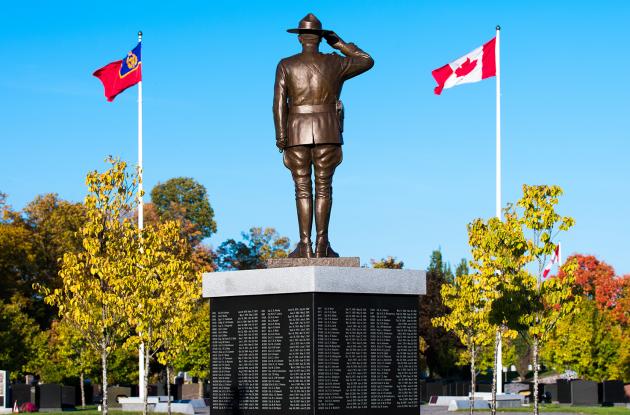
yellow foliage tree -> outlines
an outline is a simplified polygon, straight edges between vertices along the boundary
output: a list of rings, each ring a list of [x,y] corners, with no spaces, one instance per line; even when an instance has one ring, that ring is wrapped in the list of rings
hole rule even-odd
[[[483,350],[489,347],[494,337],[494,327],[489,323],[490,307],[489,294],[485,288],[478,274],[465,274],[455,278],[453,282],[442,285],[441,294],[444,305],[449,308],[448,314],[432,319],[433,326],[442,327],[446,330],[454,332],[466,348],[466,353],[463,357],[469,360],[471,375],[470,413],[472,414],[474,409],[474,398],[476,378],[476,362]]]
[[[83,251],[65,253],[61,262],[61,287],[51,292],[45,287],[38,287],[46,296],[46,302],[57,307],[60,315],[67,323],[72,325],[83,334],[88,345],[100,356],[102,368],[102,380],[103,398],[102,411],[103,415],[108,414],[107,389],[107,364],[110,353],[116,348],[128,327],[125,313],[127,289],[130,280],[134,280],[134,270],[128,256],[129,248],[135,245],[136,230],[128,217],[133,210],[135,190],[138,184],[137,176],[128,172],[126,162],[111,158],[106,159],[112,166],[102,174],[96,171],[89,172],[85,181],[89,191],[84,201],[86,220],[80,231]]]
[[[134,268],[132,272],[136,278],[127,280],[125,296],[128,300],[123,310],[133,333],[126,343],[130,348],[144,344],[144,385],[148,386],[149,365],[151,360],[160,352],[159,360],[168,367],[174,356],[183,351],[190,340],[187,328],[192,318],[195,307],[201,296],[201,274],[194,271],[192,262],[187,259],[189,250],[188,243],[182,236],[180,221],[165,221],[146,228],[141,231],[141,237],[136,239],[137,245],[130,244],[126,254]],[[147,411],[147,391],[144,392],[144,415]]]

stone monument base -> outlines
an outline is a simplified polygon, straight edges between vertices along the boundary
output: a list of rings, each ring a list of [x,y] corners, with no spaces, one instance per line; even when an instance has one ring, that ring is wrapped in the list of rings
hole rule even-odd
[[[335,415],[418,415],[419,408],[417,308],[419,295],[425,293],[425,271],[418,271],[326,266],[291,267],[203,274],[203,296],[211,299],[211,380],[210,412],[216,415],[246,414],[251,415],[324,415],[334,411]]]

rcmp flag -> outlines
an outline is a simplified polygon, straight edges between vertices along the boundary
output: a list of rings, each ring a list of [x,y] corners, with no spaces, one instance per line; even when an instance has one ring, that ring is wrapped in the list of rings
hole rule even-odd
[[[135,48],[129,52],[124,59],[110,63],[94,72],[93,75],[98,78],[102,83],[107,101],[112,102],[117,95],[126,89],[136,84],[142,80],[141,57],[141,43],[139,42]]]

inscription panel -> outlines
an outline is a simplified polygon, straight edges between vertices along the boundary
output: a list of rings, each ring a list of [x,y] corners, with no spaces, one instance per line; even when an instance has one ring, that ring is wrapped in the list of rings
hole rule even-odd
[[[305,293],[295,294],[216,298],[211,300],[211,411],[220,415],[240,413],[279,415],[288,411],[293,415],[320,414],[381,414],[418,415],[418,369],[417,296]]]

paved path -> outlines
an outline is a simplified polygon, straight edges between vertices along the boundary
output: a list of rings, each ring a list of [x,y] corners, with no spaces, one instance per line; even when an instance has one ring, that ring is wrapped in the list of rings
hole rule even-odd
[[[420,410],[421,415],[444,415],[467,414],[469,411],[463,412],[462,411],[456,412],[448,412],[446,406],[434,406],[422,405]],[[504,415],[525,415],[530,412],[500,412],[497,414]],[[565,412],[540,412],[546,415],[571,415]],[[475,413],[484,414],[488,414],[491,412],[475,410]]]

